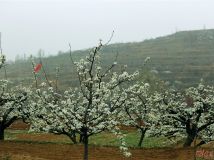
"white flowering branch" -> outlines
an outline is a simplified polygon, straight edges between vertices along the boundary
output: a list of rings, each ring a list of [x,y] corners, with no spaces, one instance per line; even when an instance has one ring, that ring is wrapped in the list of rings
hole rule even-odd
[[[162,114],[162,121],[153,128],[154,133],[164,134],[169,137],[185,137],[184,147],[190,146],[196,137],[200,138],[201,142],[196,145],[201,145],[210,141],[214,139],[213,135],[214,121],[213,116],[214,118],[214,88],[210,86],[206,86],[202,84],[195,88],[193,86],[186,90],[186,92],[182,94],[178,92],[170,93],[167,97],[162,97],[163,99],[159,101],[159,108],[158,112]]]
[[[121,115],[121,109],[125,104],[127,97],[127,93],[123,90],[122,84],[133,81],[138,74],[139,73],[129,74],[124,70],[120,75],[115,72],[112,72],[112,68],[116,65],[116,61],[109,67],[103,71],[100,62],[100,51],[103,46],[101,42],[94,48],[85,59],[82,59],[78,62],[74,62],[71,56],[72,63],[76,66],[75,67],[80,86],[75,88],[69,89],[62,94],[60,94],[60,97],[56,97],[52,87],[47,90],[43,89],[37,89],[36,94],[33,90],[29,105],[29,111],[32,111],[32,115],[31,120],[32,124],[31,129],[53,132],[60,134],[65,134],[76,140],[76,134],[80,134],[80,140],[84,145],[84,160],[88,160],[88,142],[90,136],[106,131],[113,131],[120,123]],[[124,150],[124,151],[128,157],[128,150]]]

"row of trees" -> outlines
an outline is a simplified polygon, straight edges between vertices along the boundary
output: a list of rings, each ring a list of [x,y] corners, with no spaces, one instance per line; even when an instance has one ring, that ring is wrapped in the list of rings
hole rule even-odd
[[[49,82],[46,77],[47,83],[42,83],[33,87],[17,87],[9,89],[6,81],[1,79],[0,108],[0,135],[4,135],[4,129],[8,127],[12,122],[18,118],[22,118],[31,124],[31,130],[38,131],[43,131],[66,135],[75,143],[84,143],[84,160],[88,160],[88,144],[90,136],[106,131],[112,132],[118,137],[121,142],[120,148],[127,157],[131,155],[124,140],[124,137],[118,126],[123,125],[135,126],[141,133],[138,146],[142,146],[145,135],[152,136],[165,136],[170,139],[180,137],[185,137],[184,147],[190,146],[196,138],[202,140],[196,145],[200,145],[213,140],[214,122],[214,87],[199,84],[197,88],[192,87],[183,92],[168,90],[162,92],[153,90],[150,84],[143,82],[139,79],[139,71],[129,75],[124,67],[118,73],[115,69],[117,65],[116,59],[109,67],[102,68],[101,57],[101,50],[103,46],[101,41],[98,46],[93,49],[85,59],[82,59],[78,62],[74,62],[71,55],[71,61],[80,85],[75,88],[70,88],[63,92]],[[33,70],[35,81],[37,81],[37,73]],[[4,58],[0,58],[1,67],[4,63]],[[2,140],[5,136],[0,136]],[[80,137],[78,141],[76,137]]]
[[[26,105],[25,103],[27,99],[27,95],[26,93],[21,86],[18,86],[11,88],[8,87],[10,83],[9,81],[2,79],[0,79],[0,140],[4,139],[4,130],[8,127],[16,120],[22,117],[23,113],[22,112],[25,107],[26,109]],[[6,60],[4,55],[1,54],[0,57],[0,69],[4,66],[5,60]]]

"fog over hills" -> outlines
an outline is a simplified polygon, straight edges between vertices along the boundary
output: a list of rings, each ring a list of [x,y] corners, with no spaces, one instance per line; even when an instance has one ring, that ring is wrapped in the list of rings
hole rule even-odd
[[[142,69],[144,61],[146,57],[151,57],[151,61],[143,69],[150,72],[150,73],[174,86],[181,87],[185,87],[198,84],[202,77],[206,84],[211,84],[214,77],[214,29],[207,30],[182,31],[177,33],[153,39],[146,40],[142,42],[118,43],[112,44],[105,47],[102,50],[103,57],[102,62],[104,66],[113,63],[117,52],[119,54],[118,59],[118,70],[123,64],[128,64],[128,71],[132,72],[138,69]],[[55,72],[55,67],[60,67],[60,84],[64,87],[71,84],[76,84],[76,79],[73,75],[74,69],[70,61],[69,52],[62,52],[55,56],[43,58],[43,65],[46,69],[51,80],[54,80]],[[15,63],[9,64],[6,66],[8,78],[16,82],[20,81],[26,84],[30,84],[33,78],[30,58],[20,58]],[[75,61],[85,57],[89,53],[90,49],[82,50],[72,51],[72,55]],[[5,76],[2,69],[0,76]],[[43,77],[41,72],[39,76]],[[39,60],[37,60],[38,64]]]

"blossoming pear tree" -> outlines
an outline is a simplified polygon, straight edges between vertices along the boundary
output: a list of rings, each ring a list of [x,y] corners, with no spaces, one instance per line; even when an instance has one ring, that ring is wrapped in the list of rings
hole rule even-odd
[[[71,141],[75,144],[78,143],[75,130],[71,128],[69,123],[65,123],[59,118],[63,116],[62,112],[57,112],[62,109],[61,101],[65,100],[65,97],[61,94],[55,92],[52,87],[48,87],[46,83],[44,82],[39,85],[37,89],[30,89],[28,93],[30,98],[28,100],[28,104],[29,102],[28,109],[23,110],[24,114],[24,117],[29,124],[31,124],[30,129],[32,131],[43,131],[56,134],[59,135],[65,135],[69,137]],[[53,112],[50,115],[49,112]]]
[[[78,62],[74,62],[71,56],[71,58],[76,70],[76,74],[80,85],[75,88],[71,88],[66,90],[57,101],[50,97],[56,94],[53,88],[51,86],[48,91],[41,91],[41,89],[37,89],[37,97],[32,104],[31,102],[32,110],[34,117],[32,128],[36,129],[60,131],[64,130],[66,132],[70,134],[76,133],[80,135],[81,140],[84,145],[84,160],[88,160],[88,147],[89,137],[93,135],[98,134],[104,131],[110,131],[116,134],[122,142],[120,147],[126,156],[130,156],[122,135],[117,126],[118,126],[123,115],[121,112],[121,108],[125,103],[127,99],[127,94],[124,90],[125,86],[124,84],[134,80],[138,73],[128,74],[125,70],[118,74],[112,70],[117,64],[116,60],[108,67],[102,68],[100,58],[102,45],[101,41],[98,46],[93,49],[85,59],[82,59]]]
[[[185,142],[184,142],[183,146],[186,147],[190,146],[197,137],[201,141],[195,145],[198,146],[208,142],[214,140],[214,86],[206,86],[201,83],[196,87],[191,87],[187,89],[185,93],[182,94],[178,92],[168,94],[167,96],[158,96],[154,98],[158,104],[159,108],[156,113],[161,113],[161,121],[157,122],[153,127],[153,132],[157,134],[161,134],[165,135],[169,137],[181,137],[185,138]]]
[[[18,87],[9,88],[8,86],[9,82],[7,80],[1,79],[0,82],[0,140],[4,140],[4,132],[6,128],[10,126],[13,122],[19,118],[22,118],[22,110],[24,107],[25,106],[24,103],[25,102],[27,97],[26,92],[22,90]],[[5,60],[5,56],[1,54],[0,57],[0,69],[4,64]]]
[[[146,133],[150,128],[154,120],[153,111],[154,110],[153,105],[153,101],[152,94],[153,94],[150,89],[150,85],[147,83],[146,83],[140,82],[142,83],[137,83],[131,86],[126,90],[128,97],[128,99],[124,108],[126,117],[125,116],[124,121],[126,125],[135,127],[139,130],[141,135],[138,144],[138,146],[141,147]]]

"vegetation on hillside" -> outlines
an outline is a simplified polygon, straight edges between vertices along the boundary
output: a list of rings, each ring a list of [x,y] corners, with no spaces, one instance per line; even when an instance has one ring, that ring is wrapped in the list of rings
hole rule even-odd
[[[144,59],[149,56],[151,59],[150,63],[146,66],[147,70],[160,79],[165,81],[171,85],[178,88],[183,87],[196,86],[202,77],[206,83],[211,84],[214,76],[214,35],[214,30],[181,31],[171,35],[143,41],[144,42],[122,43],[118,43],[105,46],[102,50],[102,61],[104,67],[111,63],[117,53],[118,53],[118,71],[122,65],[128,64],[128,71],[133,71],[141,68],[144,64]],[[50,56],[46,58],[43,58],[43,65],[49,74],[50,79],[54,80],[55,76],[55,68],[60,67],[60,77],[59,83],[60,87],[65,88],[70,85],[75,86],[77,82],[77,77],[74,77],[72,65],[70,61],[69,52],[59,52],[58,56]],[[21,58],[12,63],[7,65],[7,75],[14,83],[21,82],[25,84],[31,84],[32,80],[32,74],[30,58],[21,59]],[[78,60],[88,54],[90,49],[85,50],[73,51],[72,54],[74,61]],[[2,69],[0,76],[3,77],[5,73]],[[39,64],[39,59],[37,61]]]

